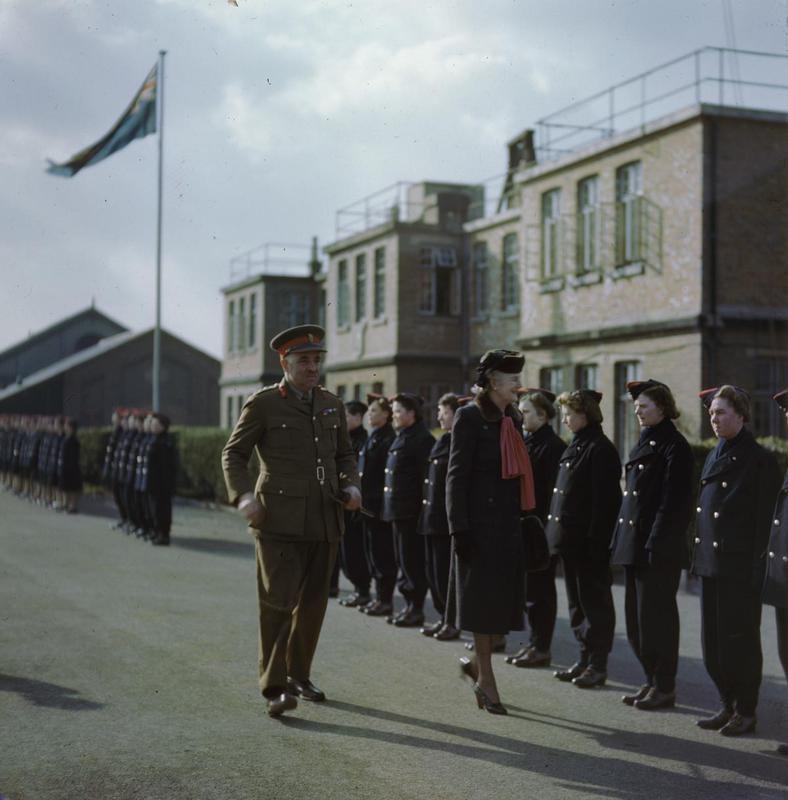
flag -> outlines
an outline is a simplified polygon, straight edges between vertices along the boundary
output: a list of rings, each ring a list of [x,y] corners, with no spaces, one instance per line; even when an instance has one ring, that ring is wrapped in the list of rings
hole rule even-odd
[[[135,139],[142,138],[156,131],[156,111],[157,77],[158,64],[151,69],[144,82],[128,107],[113,127],[102,139],[78,152],[68,161],[58,164],[48,159],[47,173],[69,177],[74,175],[81,169],[103,160]]]

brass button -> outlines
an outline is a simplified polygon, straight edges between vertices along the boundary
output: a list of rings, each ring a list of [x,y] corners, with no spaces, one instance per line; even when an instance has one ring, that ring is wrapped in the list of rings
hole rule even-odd
[[[714,541],[713,544],[713,548],[717,549],[719,545],[718,542]]]
[[[701,512],[701,508],[699,505],[696,509],[696,512],[699,513]]]
[[[621,525],[624,521],[623,518],[619,518],[619,522]]]
[[[696,544],[699,544],[701,540],[699,537],[696,537],[694,540]]]
[[[718,511],[717,513],[716,510],[713,514],[714,519],[718,519],[720,515]]]
[[[628,496],[628,491],[625,490],[623,493],[624,498],[625,497]]]
[[[722,481],[721,485],[722,487],[723,488],[727,488],[728,484],[726,481]]]
[[[656,445],[656,441],[652,440],[650,442],[649,440],[649,445],[653,447],[657,446]]]
[[[773,558],[775,557],[775,553],[772,551],[768,552],[769,558]]]
[[[780,520],[778,519],[774,519],[774,524],[775,526],[779,526],[780,524]]]

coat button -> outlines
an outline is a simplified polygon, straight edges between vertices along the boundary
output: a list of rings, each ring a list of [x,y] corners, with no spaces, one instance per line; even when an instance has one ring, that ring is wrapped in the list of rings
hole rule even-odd
[[[281,489],[280,488],[278,493],[280,494],[280,495],[284,493],[285,492]]]
[[[713,548],[717,549],[719,545],[718,542],[714,541],[713,544]]]
[[[318,442],[318,437],[314,437],[314,441],[317,442]]]
[[[553,490],[553,493],[557,493],[558,492],[558,488],[556,486]]]
[[[701,512],[701,508],[699,505],[696,509],[696,512],[699,513]]]
[[[633,496],[637,496],[637,490],[633,490],[633,493],[632,491]]]
[[[779,526],[780,524],[780,520],[778,519],[774,519],[774,523],[772,523],[776,526]]]
[[[619,518],[619,522],[621,525],[624,521],[623,518]]]
[[[722,487],[723,488],[727,488],[728,484],[726,481],[722,481],[721,485]]]
[[[698,544],[700,543],[701,539],[698,537],[697,536],[694,540],[695,543]]]
[[[429,484],[429,479],[427,478],[425,478],[424,481],[425,484]]]
[[[648,442],[651,447],[655,447],[656,445],[656,441],[652,440]]]
[[[436,466],[439,462],[438,461],[438,459],[434,459],[433,462]]]
[[[643,464],[641,464],[637,466],[639,470],[643,470],[645,468]]]
[[[384,469],[384,473],[387,474],[388,474],[389,470],[387,467],[385,468]]]
[[[775,553],[772,551],[768,552],[769,558],[773,558],[775,557]]]
[[[628,491],[624,491],[623,494],[624,497],[628,496]]]
[[[288,427],[287,426],[284,422],[281,427],[284,428]]]
[[[720,515],[718,511],[717,513],[716,510],[713,514],[714,519],[718,519]]]
[[[782,560],[784,563],[788,563],[788,556],[784,556],[786,555],[782,556]]]
[[[634,522],[633,520],[629,520],[629,524],[630,526],[634,526]]]
[[[552,520],[552,514],[548,514],[547,520]]]
[[[425,499],[423,499],[422,502],[423,505],[427,505],[427,500]]]

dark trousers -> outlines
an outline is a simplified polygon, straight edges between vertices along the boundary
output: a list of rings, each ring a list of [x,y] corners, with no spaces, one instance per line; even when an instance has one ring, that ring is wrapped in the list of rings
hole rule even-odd
[[[113,481],[112,488],[113,497],[122,522],[128,521],[128,511],[126,501],[125,489],[126,487],[118,481]]]
[[[579,662],[601,671],[606,671],[608,654],[612,648],[615,626],[615,612],[611,590],[612,582],[612,574],[609,565],[605,562],[591,562],[570,557],[562,557],[570,622],[575,636],[581,647]]]
[[[284,690],[287,676],[301,681],[309,679],[313,659],[326,610],[331,570],[336,559],[337,543],[321,541],[285,541],[266,538],[256,535],[257,586],[259,618],[258,656],[260,689],[265,697],[273,696]]]
[[[775,618],[777,633],[778,655],[787,680],[788,678],[788,608],[775,607]]]
[[[397,576],[397,563],[395,557],[391,524],[376,518],[365,518],[363,522],[365,551],[367,558],[371,575],[375,582],[377,598],[380,602],[391,604]]]
[[[550,652],[557,614],[557,593],[555,583],[555,578],[558,556],[552,556],[549,565],[545,570],[528,573],[526,583],[526,611],[530,632],[529,645],[542,652]]]
[[[427,589],[427,582],[425,566],[424,546],[421,534],[417,531],[417,518],[393,520],[392,527],[396,562],[400,573],[397,583],[398,589],[409,605],[417,609],[422,609]]]
[[[151,529],[159,536],[165,538],[169,538],[171,528],[172,512],[172,498],[169,494],[161,493],[146,493],[149,525]]]
[[[743,716],[753,716],[756,710],[762,674],[762,656],[760,632],[761,608],[760,593],[753,589],[748,579],[701,577],[702,647],[704,664],[719,693],[723,706],[736,711]]]
[[[675,691],[675,678],[678,665],[678,658],[680,625],[676,596],[681,574],[681,564],[661,566],[641,565],[626,566],[625,611],[627,638],[644,671],[647,684],[665,693]]]
[[[343,573],[352,584],[356,593],[362,596],[369,596],[371,577],[365,552],[364,531],[361,515],[355,512],[345,512],[345,532],[339,547],[339,560]]]
[[[446,608],[449,574],[451,558],[451,537],[447,535],[424,535],[426,576],[436,612],[443,618]]]

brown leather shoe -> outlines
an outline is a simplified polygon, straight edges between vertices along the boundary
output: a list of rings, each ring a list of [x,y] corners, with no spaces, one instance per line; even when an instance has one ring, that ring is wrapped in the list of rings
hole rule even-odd
[[[634,701],[634,707],[643,710],[658,710],[675,706],[676,696],[676,692],[661,692],[656,687],[652,687],[645,697]]]
[[[511,663],[515,666],[527,668],[549,666],[551,662],[551,654],[548,652],[539,651],[532,647],[526,654],[519,658],[513,659]]]
[[[719,730],[729,722],[733,716],[733,710],[728,708],[723,708],[711,717],[700,719],[696,721],[696,725],[701,728],[707,730]]]
[[[636,702],[646,697],[652,687],[646,684],[641,686],[634,694],[623,695],[621,699],[623,703],[629,706],[634,706]]]
[[[295,697],[287,692],[284,692],[267,700],[267,710],[270,717],[279,717],[286,711],[294,710],[297,706],[297,701]]]
[[[589,666],[578,676],[572,679],[572,683],[579,688],[585,689],[604,686],[607,676],[605,671],[598,670],[593,667]]]
[[[735,712],[729,721],[719,731],[721,735],[730,737],[743,735],[755,731],[756,725],[756,716],[743,716]]]

